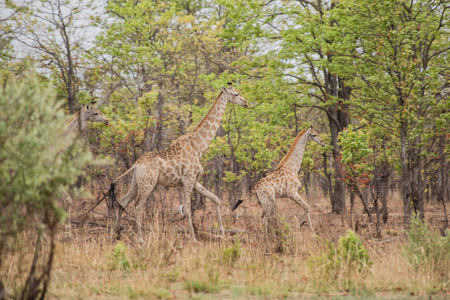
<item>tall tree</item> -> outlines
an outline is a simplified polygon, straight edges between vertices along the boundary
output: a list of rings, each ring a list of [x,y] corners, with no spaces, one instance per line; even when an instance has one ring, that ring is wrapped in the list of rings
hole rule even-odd
[[[338,140],[338,135],[349,123],[348,101],[350,97],[351,90],[347,84],[345,76],[339,76],[329,67],[333,64],[335,53],[327,50],[340,43],[339,37],[330,35],[328,29],[339,24],[329,18],[330,13],[335,7],[335,2],[311,1],[299,1],[273,1],[265,2],[261,1],[251,2],[248,12],[240,13],[246,16],[242,18],[247,23],[237,27],[240,31],[240,36],[246,36],[253,39],[258,38],[259,51],[249,58],[246,71],[255,77],[267,82],[272,87],[276,97],[282,99],[296,108],[312,108],[324,113],[329,127],[333,169],[333,177],[328,177],[333,188],[330,196],[332,211],[341,214],[346,212],[345,201],[345,184],[340,159],[340,150]]]
[[[29,74],[21,74],[22,79],[11,78],[0,86],[0,135],[0,172],[2,180],[0,182],[0,267],[4,268],[4,264],[21,245],[20,241],[31,236],[30,232],[35,232],[35,239],[33,255],[29,264],[23,259],[15,267],[22,271],[24,281],[14,292],[13,297],[23,299],[44,299],[49,285],[55,249],[55,237],[58,227],[65,214],[58,204],[63,189],[69,190],[88,162],[93,158],[82,142],[61,138],[62,131],[67,121],[59,101],[56,100],[55,91],[48,83],[42,82]],[[5,279],[3,272],[0,276],[0,298],[9,297],[3,284]],[[44,231],[47,233],[47,243],[43,244]]]
[[[58,97],[66,99],[68,107],[70,113],[75,113],[78,109],[82,85],[83,67],[88,67],[84,60],[84,54],[92,45],[92,28],[90,24],[90,18],[95,10],[92,0],[78,0],[74,1],[62,0],[51,0],[47,1],[28,1],[29,14],[23,15],[21,22],[27,26],[27,30],[18,38],[27,49],[28,55],[32,57],[38,62],[43,74],[53,79],[58,89]]]
[[[339,8],[332,17],[341,24],[335,28],[335,34],[343,38],[342,48],[336,49],[335,72],[354,79],[352,83],[355,88],[355,115],[377,124],[382,130],[384,137],[397,141],[404,212],[404,222],[407,227],[410,221],[412,207],[423,219],[424,215],[424,184],[422,176],[424,165],[424,156],[429,150],[430,138],[436,134],[437,124],[443,124],[441,120],[448,119],[449,102],[441,97],[435,97],[448,84],[449,72],[447,62],[450,41],[446,35],[449,29],[448,24],[450,1],[408,1],[392,0],[379,2],[347,0],[339,2]],[[448,122],[444,130],[448,132]]]

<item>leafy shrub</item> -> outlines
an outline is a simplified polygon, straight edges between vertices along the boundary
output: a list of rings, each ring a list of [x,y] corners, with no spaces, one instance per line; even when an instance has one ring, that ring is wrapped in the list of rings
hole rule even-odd
[[[187,280],[189,281],[185,281],[184,288],[186,290],[190,292],[194,292],[197,293],[201,292],[206,293],[215,293],[220,291],[219,287],[215,284],[212,283],[208,281],[200,280]]]
[[[367,249],[363,245],[360,239],[353,231],[349,231],[347,235],[340,238],[339,243],[338,250],[338,254],[341,259],[348,270],[357,269],[359,273],[366,271],[372,264]]]
[[[424,272],[436,276],[444,281],[448,281],[450,278],[449,272],[450,268],[450,230],[447,229],[447,236],[442,238],[439,234],[429,229],[426,220],[422,221],[416,216],[411,219],[411,224],[409,229],[407,232],[409,240],[405,247],[405,255],[410,264],[414,267],[417,272]]]
[[[364,274],[368,271],[372,264],[368,252],[363,245],[360,239],[353,231],[349,231],[346,236],[340,238],[336,248],[333,243],[325,240],[325,252],[320,256],[311,256],[311,257],[308,263],[310,269],[314,270],[315,273],[322,278],[330,280],[344,277],[348,282],[354,274]]]
[[[112,270],[117,269],[123,270],[127,270],[131,267],[130,260],[127,258],[126,253],[126,246],[121,242],[119,242],[115,245],[113,253],[111,253],[108,265],[108,269]]]
[[[242,249],[242,247],[240,241],[240,235],[237,235],[234,239],[233,245],[230,247],[224,249],[223,253],[222,258],[225,263],[233,263],[237,262],[241,255]]]
[[[293,243],[291,232],[292,234],[292,231],[290,225],[285,221],[287,220],[283,217],[281,218],[280,219],[280,223],[276,222],[275,225],[276,223],[275,235],[277,239],[276,248],[276,252],[281,253],[288,253]]]
[[[158,299],[168,299],[172,298],[172,295],[170,291],[166,289],[162,288],[160,288],[153,292],[153,295]]]
[[[83,141],[63,138],[63,131],[68,120],[62,107],[62,102],[57,100],[55,91],[51,86],[31,74],[24,74],[16,79],[8,78],[0,87],[0,267],[7,260],[6,256],[16,251],[23,232],[36,233],[36,237],[32,236],[35,248],[32,267],[30,268],[29,277],[21,287],[23,298],[44,298],[50,278],[54,246],[54,239],[58,225],[67,214],[57,204],[63,190],[69,190],[88,162],[92,160],[90,152],[84,145]],[[45,229],[49,247],[43,247],[42,239]],[[26,263],[22,261],[18,267],[23,267]],[[4,286],[0,278],[0,287]]]

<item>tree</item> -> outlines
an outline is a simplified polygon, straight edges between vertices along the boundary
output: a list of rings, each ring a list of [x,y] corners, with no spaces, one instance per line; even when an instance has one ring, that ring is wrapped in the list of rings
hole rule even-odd
[[[355,79],[351,82],[355,92],[355,115],[381,127],[380,133],[383,137],[393,139],[397,144],[398,169],[401,175],[401,182],[404,210],[404,222],[407,227],[411,217],[411,206],[423,219],[424,215],[424,184],[422,176],[424,165],[424,157],[432,145],[430,141],[437,131],[437,124],[443,124],[441,120],[448,119],[449,102],[438,96],[443,87],[447,86],[449,77],[447,61],[450,42],[446,36],[448,29],[448,15],[450,6],[448,1],[404,1],[394,0],[378,2],[348,0],[339,2],[339,9],[335,10],[333,18],[340,23],[334,34],[343,38],[341,49],[335,48],[336,56],[335,63],[343,67],[335,69],[340,75]],[[444,129],[448,132],[448,122]]]
[[[69,190],[86,164],[91,158],[90,152],[80,142],[62,138],[62,130],[67,120],[61,107],[56,100],[53,88],[44,82],[40,82],[31,75],[25,74],[21,80],[16,81],[10,78],[0,89],[0,227],[0,265],[8,259],[8,254],[22,245],[19,241],[30,234],[36,238],[33,260],[30,265],[18,265],[24,272],[28,273],[20,291],[13,298],[29,299],[44,298],[48,287],[54,254],[56,227],[66,215],[57,202],[63,189]],[[42,239],[45,231],[49,240],[48,252],[42,245]],[[5,295],[5,287],[0,276],[0,295]]]
[[[246,1],[241,2],[239,7],[241,18],[234,18],[234,23],[242,22],[235,26],[239,32],[235,34],[237,40],[246,38],[256,40],[259,51],[244,60],[241,64],[245,66],[242,71],[258,80],[264,81],[270,86],[275,97],[289,103],[293,112],[298,108],[312,108],[324,113],[329,127],[333,169],[333,177],[328,177],[333,188],[330,196],[332,211],[341,214],[346,213],[345,200],[345,185],[339,159],[340,151],[338,141],[338,135],[349,123],[349,103],[351,89],[346,83],[346,78],[333,71],[334,52],[327,50],[340,43],[339,37],[330,35],[328,29],[338,24],[328,17],[331,10],[335,9],[335,2],[328,3],[321,1],[304,1],[275,1],[265,2],[261,1],[249,2],[247,11],[241,8]]]
[[[368,206],[368,199],[372,201],[376,215],[376,223],[377,237],[381,238],[382,230],[380,207],[380,200],[382,205],[381,210],[385,224],[387,220],[387,194],[389,181],[392,171],[392,145],[380,134],[379,127],[374,125],[356,129],[351,125],[340,133],[339,140],[341,151],[341,163],[343,164],[345,173],[345,180],[352,190],[361,200],[370,222],[372,223],[372,216]],[[353,212],[354,204],[351,198],[351,209],[350,214],[351,226],[353,226]]]
[[[14,61],[14,48],[11,42],[12,42],[17,35],[23,32],[24,27],[19,20],[21,19],[21,15],[27,12],[27,8],[24,6],[19,6],[9,1],[0,4],[0,10],[4,13],[0,20],[0,83],[2,83],[7,77],[16,72],[17,69],[21,69],[21,65]]]
[[[89,97],[83,90],[83,68],[88,66],[84,61],[85,57],[84,53],[89,50],[91,37],[89,15],[95,11],[92,0],[78,0],[74,1],[62,0],[51,0],[49,1],[29,1],[29,14],[22,14],[21,22],[27,26],[27,30],[19,38],[22,44],[29,49],[28,55],[38,62],[43,74],[54,80],[55,84],[58,89],[58,96],[66,100],[70,113],[75,113],[79,108],[80,98]]]

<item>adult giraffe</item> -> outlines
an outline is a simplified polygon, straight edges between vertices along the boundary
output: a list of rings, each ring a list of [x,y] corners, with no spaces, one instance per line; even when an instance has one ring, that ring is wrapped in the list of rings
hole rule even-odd
[[[115,182],[134,169],[131,185],[127,193],[120,201],[123,208],[136,198],[137,213],[136,224],[139,241],[144,244],[141,227],[144,202],[158,184],[168,187],[182,186],[183,190],[182,194],[185,213],[187,217],[191,238],[197,243],[194,231],[191,214],[191,195],[194,190],[215,202],[220,232],[224,234],[220,208],[221,201],[218,197],[209,191],[199,183],[203,170],[200,160],[212,141],[219,127],[227,105],[230,102],[248,108],[247,102],[233,86],[230,82],[227,88],[223,87],[221,92],[210,110],[193,131],[187,135],[179,137],[170,147],[162,151],[147,152],[135,162],[133,166],[112,182],[110,193],[114,190]],[[111,234],[115,239],[120,237],[119,223],[123,209],[119,209]]]
[[[304,213],[300,220],[300,224],[306,216],[310,228],[314,235],[314,231],[310,217],[310,207],[300,196],[297,191],[301,188],[301,183],[297,176],[301,167],[302,162],[306,146],[308,141],[313,141],[323,146],[325,145],[318,135],[312,128],[302,130],[297,136],[292,145],[289,151],[282,161],[278,165],[275,171],[267,176],[259,180],[255,186],[250,196],[250,200],[255,195],[263,209],[263,221],[266,237],[268,233],[268,219],[273,218],[275,214],[276,199],[286,197],[290,199],[303,208]],[[232,210],[235,210],[244,200],[239,200]]]

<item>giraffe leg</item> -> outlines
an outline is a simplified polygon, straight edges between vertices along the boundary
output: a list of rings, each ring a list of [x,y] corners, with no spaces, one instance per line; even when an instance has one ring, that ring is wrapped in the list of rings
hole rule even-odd
[[[191,209],[191,195],[193,190],[194,184],[194,180],[189,178],[189,179],[183,181],[183,189],[184,187],[183,194],[184,210],[188,221],[189,231],[192,239],[195,243],[199,243],[197,239],[196,238],[192,220]]]
[[[137,199],[136,204],[136,219],[135,223],[139,241],[142,244],[146,244],[142,234],[142,218],[144,211],[144,205],[147,199],[154,189],[157,183],[158,173],[155,171],[150,173],[146,180],[142,178],[140,182],[138,182],[138,186],[139,186]]]
[[[222,237],[224,235],[224,231],[221,214],[221,210],[220,208],[221,202],[219,198],[216,195],[209,191],[203,186],[198,182],[195,183],[194,189],[201,194],[206,197],[212,200],[216,206],[217,218],[218,216],[219,229],[221,233]]]
[[[126,195],[122,198],[120,202],[123,207],[126,208],[130,202],[134,200],[137,196],[138,192],[138,188],[136,180],[135,175],[133,175],[131,186]],[[113,227],[111,231],[111,236],[115,239],[119,239],[120,237],[120,232],[119,228],[122,211],[119,207],[118,212],[118,214],[115,220]]]
[[[62,206],[64,210],[68,213],[68,217],[66,221],[65,222],[65,236],[69,238],[73,237],[72,236],[71,231],[71,225],[70,221],[71,217],[71,209],[72,199],[69,193],[61,186],[60,188],[62,195],[61,199],[62,201]]]
[[[297,192],[293,192],[289,194],[288,197],[304,209],[305,212],[301,219],[302,222],[305,216],[306,215],[309,227],[313,234],[315,234],[315,232],[313,228],[310,216],[310,207],[300,196]]]
[[[153,189],[148,193],[144,193],[139,195],[137,200],[136,207],[136,228],[139,242],[143,245],[145,244],[145,241],[142,234],[142,220],[144,209],[144,205],[148,197]]]
[[[276,200],[274,195],[266,191],[262,192],[255,192],[255,194],[257,198],[263,209],[263,213],[262,218],[264,237],[266,246],[270,245],[269,244],[269,237],[271,234],[270,226],[274,224],[275,214],[275,200]]]

